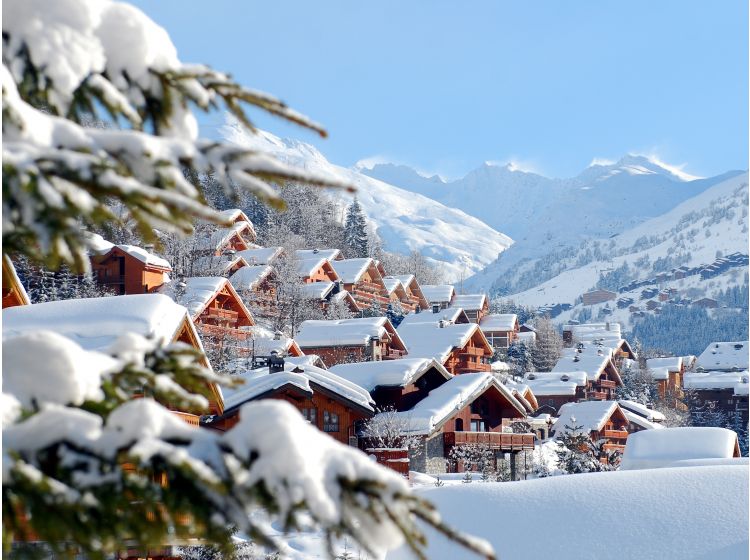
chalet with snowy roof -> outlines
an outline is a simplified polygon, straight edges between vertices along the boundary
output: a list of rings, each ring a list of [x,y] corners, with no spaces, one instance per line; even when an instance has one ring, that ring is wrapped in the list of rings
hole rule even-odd
[[[552,429],[553,436],[557,437],[569,430],[576,430],[588,435],[593,443],[601,443],[601,449],[602,453],[599,458],[603,462],[607,461],[606,453],[617,452],[622,453],[625,449],[627,439],[629,421],[616,401],[586,401],[575,403],[565,403],[558,412],[558,418]]]
[[[303,283],[326,282],[335,282],[340,281],[340,277],[327,258],[316,255],[296,259],[297,271],[301,278]]]
[[[386,317],[375,317],[373,318],[357,318],[334,320],[310,320],[302,322],[295,339],[304,352],[318,354],[329,367],[342,363],[398,359],[406,355],[407,349],[400,335]]]
[[[737,341],[733,342],[712,342],[695,361],[695,367],[696,371],[738,371],[747,370],[749,366],[749,361],[750,343],[747,341]]]
[[[425,312],[412,313],[405,316],[400,325],[430,324],[437,327],[441,322],[447,324],[447,323],[456,324],[469,324],[471,322],[465,312],[460,308],[450,308],[441,309],[436,307]]]
[[[288,337],[279,331],[274,331],[258,325],[241,327],[241,330],[247,332],[251,339],[246,344],[249,351],[248,357],[241,359],[239,366],[245,370],[250,369],[247,365],[247,360],[259,356],[277,356],[283,358],[303,358],[305,356],[301,349],[294,339]],[[309,365],[319,365],[314,361],[315,356],[312,356],[313,360]],[[238,371],[237,365],[232,370]]]
[[[203,354],[202,342],[187,310],[168,297],[160,294],[130,295],[57,301],[5,309],[2,314],[4,339],[42,330],[53,331],[70,339],[88,351],[111,352],[121,336],[133,333],[168,344],[179,341],[188,344]],[[210,413],[215,414],[223,412],[224,404],[221,388],[211,384]],[[177,413],[191,424],[198,425],[198,415]],[[210,367],[209,361],[203,359],[204,366]]]
[[[584,371],[570,371],[568,372],[527,372],[524,376],[524,381],[532,390],[538,402],[538,408],[542,408],[546,411],[555,414],[566,403],[585,400],[589,383],[588,374]]]
[[[233,287],[247,305],[251,305],[265,316],[274,316],[277,311],[277,275],[275,269],[268,265],[245,266],[232,274],[229,279]]]
[[[338,249],[322,249],[314,248],[312,249],[300,249],[295,251],[297,258],[306,259],[316,257],[320,258],[321,257],[331,261],[343,260],[345,255]]]
[[[241,256],[237,254],[228,254],[219,256],[209,256],[199,257],[195,259],[192,266],[192,270],[197,272],[196,276],[230,276],[238,270],[250,264]]]
[[[399,279],[391,276],[385,276],[383,280],[384,287],[389,299],[389,304],[394,305],[398,304],[406,314],[414,312],[419,305],[414,303],[413,298],[410,298],[406,289]]]
[[[118,295],[151,293],[169,280],[169,274],[172,269],[170,263],[143,248],[131,245],[115,245],[103,240],[100,236],[95,236],[95,248],[91,253],[90,258],[93,276],[98,283]]]
[[[715,427],[677,427],[663,430],[643,431],[629,436],[620,467],[621,470],[634,470],[660,468],[686,467],[703,465],[740,464],[735,460],[741,456],[737,434],[731,430]]]
[[[493,349],[476,323],[456,324],[441,320],[436,323],[400,323],[398,330],[408,349],[410,357],[433,358],[443,365],[453,375],[474,372],[490,372],[493,353]]]
[[[412,308],[416,311],[417,307],[422,311],[428,310],[430,306],[415,276],[411,274],[405,275],[397,275],[391,277],[398,280],[402,284],[407,295],[407,300]]]
[[[10,307],[26,305],[30,305],[30,299],[17,274],[14,265],[8,256],[4,254],[2,265],[2,309]]]
[[[431,308],[445,309],[450,306],[455,294],[455,288],[451,285],[421,285],[422,291]]]
[[[539,409],[539,403],[530,385],[516,381],[512,379],[508,379],[502,383],[511,391],[513,395],[525,408],[528,414],[532,414]]]
[[[462,308],[472,322],[479,324],[482,320],[489,312],[489,300],[485,294],[462,294],[454,296],[451,302],[450,307]]]
[[[255,243],[257,236],[252,223],[246,215],[240,209],[231,209],[220,212],[231,225],[214,229],[209,224],[210,233],[200,236],[197,242],[197,249],[205,256],[231,254],[257,247]]]
[[[644,430],[659,429],[665,428],[661,423],[665,420],[665,416],[661,413],[646,406],[640,403],[628,400],[618,400],[617,402],[625,415],[629,421],[628,432],[631,434]]]
[[[492,314],[484,317],[479,324],[482,331],[494,349],[508,348],[519,336],[520,332],[520,326],[516,314]],[[535,340],[535,333],[530,333],[533,334]]]
[[[663,357],[659,358],[651,358],[646,360],[647,369],[656,385],[660,400],[669,400],[672,406],[676,406],[681,401],[683,394],[683,377],[685,368],[681,357]]]
[[[202,424],[222,431],[229,429],[239,421],[243,404],[262,399],[275,399],[284,400],[295,406],[309,422],[341,443],[356,446],[362,421],[374,415],[374,404],[368,392],[359,386],[344,379],[329,371],[310,365],[298,365],[279,359],[264,367],[250,370],[240,374],[245,383],[235,388],[225,389],[225,409],[224,414],[203,418]]]
[[[701,307],[707,309],[713,309],[718,308],[719,305],[716,299],[705,297],[693,301],[691,305],[698,307]]]
[[[405,358],[394,360],[339,364],[329,368],[332,372],[360,386],[369,391],[379,411],[391,407],[395,410],[401,411],[410,409],[427,396],[429,392],[446,382],[452,376],[437,360],[424,358]]]
[[[615,351],[612,347],[596,344],[579,342],[575,348],[563,348],[561,358],[551,371],[555,373],[565,373],[573,371],[584,371],[587,375],[587,382],[584,399],[613,400],[615,388],[622,385],[622,380],[614,361]]]
[[[253,248],[236,252],[236,255],[241,257],[246,261],[249,266],[272,265],[285,254],[283,247],[268,247],[264,248]]]
[[[334,261],[332,264],[343,283],[344,288],[353,296],[361,308],[368,308],[379,305],[384,311],[391,300],[380,272],[374,260],[370,258],[356,258]]]
[[[609,301],[615,300],[617,296],[617,293],[609,290],[598,289],[582,294],[582,302],[585,306],[598,304],[603,303]]]
[[[581,342],[585,345],[594,345],[600,347],[608,347],[611,351],[615,366],[619,369],[625,359],[635,359],[636,355],[626,340],[622,338],[621,325],[615,322],[606,322],[604,323],[569,324],[563,325],[563,342],[568,347],[578,346]]]
[[[192,319],[197,326],[206,345],[212,347],[222,347],[227,344],[237,345],[239,351],[247,351],[245,345],[237,344],[241,341],[246,341],[250,335],[243,327],[254,326],[254,321],[250,312],[228,279],[221,277],[195,277],[174,281],[164,285],[159,292],[170,297],[177,303],[186,307]]]
[[[420,437],[421,443],[418,449],[410,451],[410,461],[414,470],[433,473],[445,472],[446,467],[452,471],[460,471],[464,467],[460,464],[446,464],[451,450],[454,446],[483,444],[490,447],[498,457],[508,452],[514,456],[524,450],[532,450],[534,446],[534,433],[523,434],[503,433],[503,427],[509,422],[525,418],[526,410],[514,397],[512,393],[493,376],[487,373],[472,373],[453,377],[434,389],[410,409],[396,414],[403,422],[403,431]],[[516,467],[514,459],[511,463],[511,470],[515,479]]]
[[[343,284],[340,282],[321,281],[302,285],[300,289],[311,299],[318,301],[321,310],[325,312],[329,307],[337,302],[342,302],[352,314],[359,314],[361,309],[350,293],[342,288]]]

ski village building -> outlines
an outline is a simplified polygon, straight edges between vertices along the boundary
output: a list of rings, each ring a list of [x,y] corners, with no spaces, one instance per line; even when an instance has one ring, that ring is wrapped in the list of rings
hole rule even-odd
[[[354,259],[344,259],[333,261],[332,264],[342,283],[344,289],[350,293],[360,308],[367,309],[379,306],[384,312],[392,299],[384,283],[383,278],[374,259],[368,258],[356,258]]]
[[[520,326],[516,314],[491,314],[483,317],[479,324],[482,331],[491,345],[495,349],[504,349],[509,347],[520,336]]]
[[[652,358],[646,360],[647,368],[653,381],[655,381],[659,398],[663,400],[669,398],[673,406],[679,406],[683,397],[683,379],[685,368],[682,357],[664,357],[662,358]]]
[[[562,433],[566,431],[573,431],[588,434],[592,443],[600,444],[601,454],[599,459],[606,463],[608,453],[616,452],[621,453],[625,450],[629,421],[618,404],[612,401],[585,401],[577,403],[568,403],[562,406],[558,414],[558,418],[553,427],[553,434]]]

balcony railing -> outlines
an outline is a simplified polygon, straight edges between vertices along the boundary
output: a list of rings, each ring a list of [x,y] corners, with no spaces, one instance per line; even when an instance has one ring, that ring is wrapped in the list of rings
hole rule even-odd
[[[601,379],[596,383],[602,388],[608,388],[612,389],[616,388],[616,382],[614,381]]]
[[[399,359],[405,356],[408,353],[405,351],[394,349],[388,349],[383,355],[383,360],[388,360]]]
[[[456,432],[444,432],[444,443],[446,447],[457,445],[487,445],[491,448],[505,451],[534,450],[534,439],[535,435],[531,433],[521,434],[516,434],[496,432],[479,432],[460,431]]]
[[[463,349],[459,352],[459,356],[475,356],[479,357],[484,356],[484,350],[481,348],[472,347],[468,347]]]
[[[490,372],[492,367],[488,364],[478,363],[473,364],[469,364],[465,362],[461,362],[455,369],[456,372],[460,374],[466,373],[479,372]]]
[[[589,391],[585,394],[588,399],[603,400],[607,400],[608,396],[607,393],[599,391]]]
[[[205,317],[215,319],[229,321],[237,321],[239,318],[239,313],[235,311],[227,309],[214,308],[210,308],[204,312]]]
[[[626,439],[629,435],[627,431],[623,430],[604,430],[603,434],[604,438],[609,439]]]

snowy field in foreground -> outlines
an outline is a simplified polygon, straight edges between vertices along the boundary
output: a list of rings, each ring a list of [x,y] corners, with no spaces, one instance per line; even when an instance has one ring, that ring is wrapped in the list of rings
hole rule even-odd
[[[572,560],[598,559],[721,560],[748,558],[748,467],[744,464],[736,466],[710,466],[570,475],[523,482],[458,484],[431,488],[426,486],[417,490],[424,497],[432,501],[451,525],[479,537],[490,540],[501,560],[529,559]],[[469,558],[469,554],[430,531],[428,557],[432,560]],[[387,556],[388,560],[411,559],[407,551],[399,550]]]

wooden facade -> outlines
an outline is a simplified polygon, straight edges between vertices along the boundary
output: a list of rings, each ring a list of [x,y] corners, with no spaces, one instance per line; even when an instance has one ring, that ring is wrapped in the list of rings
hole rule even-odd
[[[448,371],[453,374],[459,374],[471,372],[490,372],[491,368],[490,364],[494,353],[493,349],[480,329],[476,328],[473,334],[463,346],[453,348],[450,354],[443,364]]]
[[[5,308],[30,304],[29,298],[24,288],[19,279],[14,266],[8,255],[4,255],[2,265],[2,308]]]
[[[348,291],[361,308],[369,308],[378,304],[385,310],[390,302],[391,298],[385,286],[381,275],[373,262],[357,279],[355,282],[344,283],[344,289]],[[413,306],[409,311],[413,311]]]
[[[167,281],[171,267],[155,265],[143,261],[130,254],[117,245],[104,254],[92,256],[91,261],[92,271],[97,282],[117,295],[126,295],[148,293],[155,291]]]
[[[432,367],[410,383],[400,386],[379,386],[369,391],[379,410],[384,410],[392,407],[395,411],[405,411],[414,407],[418,402],[422,400],[434,389],[445,383],[447,379],[443,373]]]

